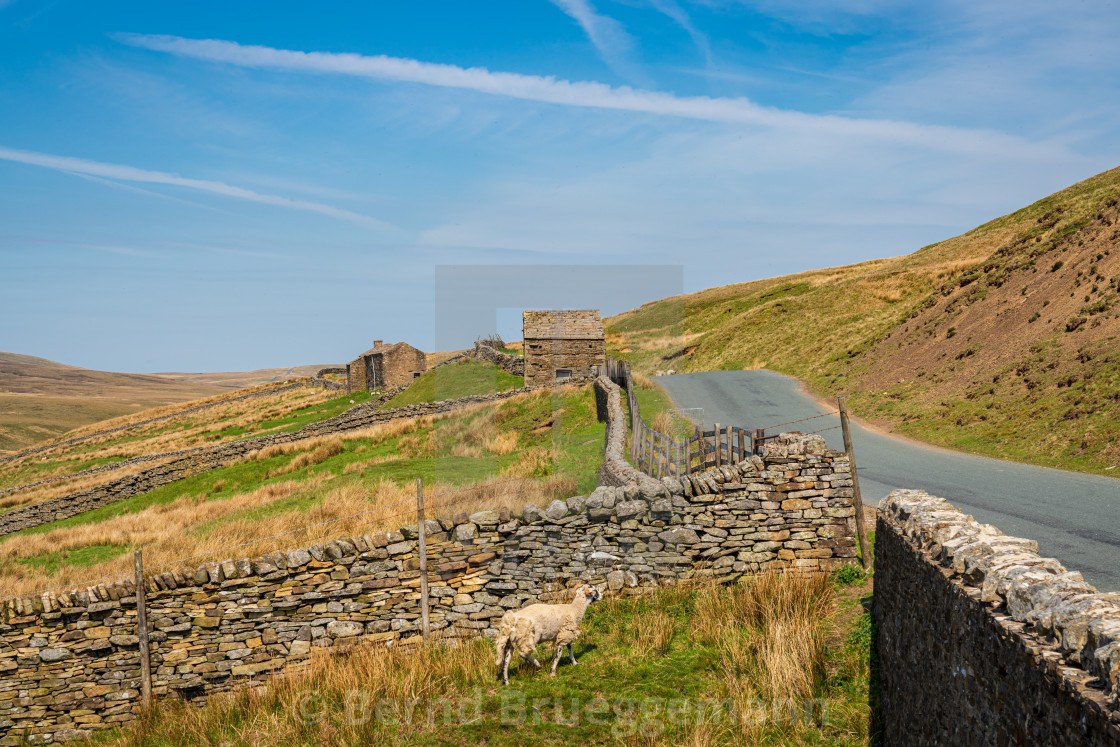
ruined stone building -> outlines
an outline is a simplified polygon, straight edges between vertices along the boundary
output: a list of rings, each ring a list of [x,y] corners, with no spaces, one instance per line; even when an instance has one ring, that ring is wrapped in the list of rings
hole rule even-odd
[[[599,310],[530,310],[523,313],[523,332],[526,385],[546,384],[575,375],[592,375],[594,367],[603,366],[605,359],[604,332]]]
[[[376,340],[373,347],[363,353],[347,366],[349,387],[351,392],[382,389],[406,384],[426,370],[426,357],[425,353],[403,342],[386,345],[380,340]]]

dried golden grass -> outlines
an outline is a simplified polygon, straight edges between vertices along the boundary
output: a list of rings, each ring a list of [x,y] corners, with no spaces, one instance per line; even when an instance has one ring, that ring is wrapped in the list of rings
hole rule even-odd
[[[238,401],[220,400],[202,412],[183,414],[178,424],[186,427],[179,430],[192,434],[212,431],[206,429],[221,430],[232,425],[244,425],[257,419],[264,420],[285,415],[296,409],[319,403],[332,398],[338,394],[317,388],[300,388]],[[171,407],[143,411],[125,419],[117,419],[93,424],[84,429],[66,434],[67,438],[77,435],[87,435],[157,417],[175,414],[209,402],[206,400],[198,400]],[[134,437],[138,434],[152,433],[156,440],[164,440],[183,435],[179,432],[157,434],[177,421],[173,418],[126,431],[128,437]],[[122,432],[97,436],[83,443],[83,447],[111,442],[121,438]],[[237,421],[228,421],[215,426],[216,421],[239,415],[245,416]],[[250,393],[254,390],[237,390],[236,395]]]
[[[724,679],[731,691],[751,697],[778,698],[809,698],[824,670],[827,642],[827,625],[834,606],[834,591],[828,576],[788,573],[766,572],[724,589],[711,584],[698,588],[691,636],[698,642],[716,646],[720,652]]]
[[[485,441],[485,448],[491,453],[498,455],[506,455],[514,452],[517,448],[519,438],[517,433],[509,431],[495,433]]]
[[[82,452],[72,455],[69,459],[87,459],[91,457],[134,456],[191,447],[201,443],[210,444],[219,443],[244,437],[246,433],[252,433],[256,424],[285,417],[297,410],[319,404],[331,398],[333,394],[319,389],[302,389],[279,393],[275,398],[259,398],[231,403],[227,406],[213,408],[186,416],[181,422],[163,421],[126,433],[129,440],[142,435],[141,440],[116,443],[123,435],[119,433],[100,436],[84,443]],[[230,428],[243,428],[245,432],[216,439],[208,437]],[[175,425],[175,430],[161,433],[170,423]],[[88,446],[105,445],[91,453]]]
[[[673,416],[669,411],[664,410],[657,413],[650,424],[650,427],[656,431],[663,434],[671,434],[674,432],[675,424]]]
[[[939,279],[947,278],[960,272],[971,268],[979,261],[976,257],[967,259],[951,261],[940,263],[929,268],[932,275]]]
[[[63,565],[54,573],[25,565],[21,560],[94,546],[144,547],[146,564],[151,567],[198,555],[253,542],[223,555],[191,561],[184,566],[192,569],[201,563],[231,557],[253,557],[272,550],[304,546],[335,537],[393,530],[415,522],[415,488],[386,481],[370,485],[352,483],[327,490],[321,499],[311,500],[304,510],[267,511],[272,504],[305,495],[332,479],[328,474],[270,484],[251,492],[213,500],[207,495],[184,496],[171,502],[93,523],[0,540],[0,588],[10,595],[70,584],[79,585],[89,579],[130,572],[133,560],[124,554],[111,560],[78,568]],[[507,508],[518,512],[527,504],[547,505],[552,499],[574,495],[575,479],[555,476],[544,480],[513,478],[490,480],[462,487],[439,482],[425,485],[426,511],[431,516]],[[305,532],[289,533],[298,527],[314,527]]]
[[[311,658],[261,687],[247,686],[227,695],[214,697],[203,710],[167,700],[126,730],[109,736],[116,747],[138,747],[156,742],[171,744],[231,743],[271,747],[277,744],[366,744],[411,743],[445,724],[471,725],[456,720],[453,705],[492,694],[493,650],[487,639],[468,639],[474,631],[451,630],[428,646],[415,641],[388,649],[376,644],[339,649],[314,649]],[[714,631],[721,671],[714,694],[734,702],[731,711],[721,711],[726,700],[712,700],[713,707],[688,720],[685,734],[674,732],[670,743],[661,731],[640,729],[614,735],[619,744],[708,746],[718,744],[818,744],[822,734],[811,725],[796,723],[781,725],[752,715],[780,717],[784,703],[793,706],[814,695],[802,683],[816,677],[819,659],[801,657],[796,646],[774,646],[774,655],[753,653],[759,635],[789,638],[791,627],[804,622],[812,632],[828,626],[832,611],[831,585],[826,577],[770,574],[728,588],[708,582],[686,582],[646,592],[654,605],[652,611],[620,609],[626,602],[609,596],[595,613],[620,624],[606,629],[607,638],[627,645],[624,656],[658,657],[670,651],[673,637],[682,626],[703,637]],[[387,731],[368,709],[375,704],[421,704],[409,719],[399,712],[396,725]],[[784,671],[781,683],[753,682],[747,672],[759,672],[760,660],[767,669]],[[675,619],[669,612],[691,609],[687,622]],[[568,593],[540,595],[555,602],[569,601]],[[715,627],[696,633],[696,626],[704,623],[708,614]],[[748,645],[734,646],[729,639],[738,634]],[[599,653],[618,650],[599,641]],[[572,740],[586,737],[586,732],[572,732]],[[464,735],[444,733],[444,742]],[[769,622],[782,619],[782,626],[774,629]]]
[[[155,742],[171,744],[212,744],[215,734],[222,734],[222,744],[270,747],[280,744],[356,745],[361,744],[405,743],[455,717],[458,700],[492,679],[492,647],[484,640],[459,641],[452,630],[450,635],[431,644],[390,648],[374,645],[354,646],[341,654],[329,649],[313,649],[313,657],[299,669],[293,667],[283,676],[270,681],[268,687],[244,687],[230,694],[212,698],[206,708],[195,708],[176,700],[158,702],[157,707],[131,726],[101,743],[118,747],[139,747]],[[378,718],[392,717],[398,723],[388,735]],[[374,714],[374,706],[393,703],[394,711],[384,711]]]
[[[306,467],[321,463],[343,452],[345,448],[341,437],[335,436],[327,438],[312,450],[306,451],[298,455],[287,464],[269,471],[268,476],[272,477],[290,473]]]
[[[662,609],[655,609],[650,614],[638,616],[635,621],[636,626],[633,637],[634,649],[639,655],[646,656],[654,654],[662,655],[668,652],[676,627],[676,621],[674,617]]]
[[[166,504],[91,524],[0,540],[0,587],[19,593],[127,571],[129,560],[123,557],[76,569],[65,565],[51,574],[16,561],[92,546],[144,547],[148,565],[159,564],[291,530],[293,524],[306,526],[362,512],[400,500],[409,500],[413,493],[386,482],[368,489],[351,484],[328,491],[320,500],[321,483],[335,478],[328,473],[301,480],[277,483],[229,497],[207,500],[226,486],[222,480],[206,489],[204,494],[185,496]],[[344,468],[347,473],[389,460],[433,456],[433,434],[419,432],[441,420],[454,420],[458,430],[470,430],[476,411],[495,406],[484,404],[450,413],[389,421],[367,428],[270,446],[247,454],[242,461],[261,460],[282,455],[297,455],[294,460],[272,472],[273,477],[323,461],[342,452],[347,441],[362,440],[362,448],[373,448],[389,439],[400,438],[393,455],[375,456]],[[553,457],[550,448],[530,449],[502,475],[504,479],[461,488],[435,484],[427,486],[427,492],[446,493],[451,497],[434,498],[428,512],[508,508],[518,511],[529,502],[545,505],[553,499],[570,497],[578,490],[576,478],[552,475]],[[373,514],[327,526],[325,537],[340,536],[377,527],[392,529],[410,522],[406,513],[383,518]],[[516,448],[516,434],[476,425],[472,434],[493,454]],[[302,512],[267,513],[268,505],[302,495],[311,507]],[[278,547],[307,545],[312,540],[295,534]],[[258,554],[272,548],[253,545],[240,552],[245,555]],[[515,399],[550,396],[550,392],[536,392]],[[493,413],[476,420],[496,423]],[[57,489],[60,494],[74,489],[69,483]]]
[[[458,415],[451,418],[437,430],[435,437],[438,443],[451,444],[450,453],[455,456],[472,457],[480,457],[486,454],[505,455],[516,450],[518,443],[518,434],[512,431],[502,430],[500,426],[499,408],[489,407],[476,417],[471,414]]]
[[[398,459],[397,455],[383,455],[381,456],[375,456],[360,462],[355,462],[347,465],[342,469],[343,474],[350,474],[356,472],[360,472],[367,468]]]
[[[545,476],[552,472],[554,460],[552,449],[545,447],[532,447],[521,452],[516,461],[503,469],[501,473],[504,476],[517,476],[526,477]]]
[[[271,383],[238,389],[205,398],[158,407],[148,409],[81,427],[73,430],[64,437],[66,438],[84,435],[101,431],[107,429],[128,425],[156,417],[161,417],[199,406],[223,402],[247,394],[285,386],[287,382],[281,383]]]

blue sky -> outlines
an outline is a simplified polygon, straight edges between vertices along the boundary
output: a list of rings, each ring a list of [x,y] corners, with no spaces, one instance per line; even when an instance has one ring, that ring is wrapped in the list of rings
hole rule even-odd
[[[0,0],[0,348],[113,371],[227,370],[347,360],[377,337],[431,348],[437,343],[437,268],[452,265],[630,265],[675,267],[683,291],[915,251],[1120,163],[1120,13],[1115,3],[837,1],[519,0],[515,2],[211,3],[94,3]],[[612,313],[664,294],[664,282],[620,290],[617,276],[590,271],[582,299]],[[501,287],[473,277],[453,292],[502,298]],[[508,309],[497,316],[502,333],[515,334]],[[544,272],[541,298],[556,298]]]

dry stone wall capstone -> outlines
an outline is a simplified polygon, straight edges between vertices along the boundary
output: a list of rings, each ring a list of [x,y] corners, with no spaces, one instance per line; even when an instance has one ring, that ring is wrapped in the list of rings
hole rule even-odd
[[[894,491],[880,506],[875,543],[875,605],[884,744],[931,745],[961,744],[1120,745],[1120,710],[1116,707],[1120,683],[1120,594],[1101,593],[1054,559],[1039,556],[1037,542],[1005,535],[994,527],[978,523],[943,500],[919,491]]]

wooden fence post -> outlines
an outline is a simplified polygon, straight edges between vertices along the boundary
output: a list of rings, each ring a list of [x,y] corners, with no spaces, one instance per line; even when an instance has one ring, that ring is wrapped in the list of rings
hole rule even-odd
[[[652,470],[654,455],[654,438],[652,429],[645,425],[643,420],[643,429],[646,435],[647,443],[647,454],[646,461],[647,473],[651,472]]]
[[[429,594],[427,568],[426,535],[424,501],[422,478],[417,478],[418,547],[420,583],[420,600],[422,624],[422,636],[425,643],[429,639],[430,629]]]
[[[657,462],[657,476],[659,479],[663,476],[666,463],[667,465],[668,449],[667,436],[664,434],[658,433],[658,440],[660,443]]]
[[[718,468],[721,466],[721,427],[719,423],[715,423],[714,428],[715,463],[715,467]]]
[[[853,502],[855,510],[855,519],[862,566],[866,568],[870,562],[870,553],[864,521],[864,513],[853,447],[850,434],[848,414],[844,395],[838,396],[838,402],[845,448],[848,457],[853,487]]]
[[[632,386],[627,389],[631,416],[631,439],[632,461],[640,468],[641,426],[642,422],[638,410],[636,398],[633,394]],[[628,378],[628,384],[632,384],[632,381]]]
[[[739,456],[738,462],[742,462],[746,457],[746,453],[745,438],[746,434],[743,430],[739,430],[737,435]]]
[[[149,634],[146,613],[145,583],[143,570],[142,549],[137,549],[134,553],[134,564],[136,589],[137,623],[141,673],[142,706],[145,710],[150,707],[152,699],[152,684],[150,664]]]

